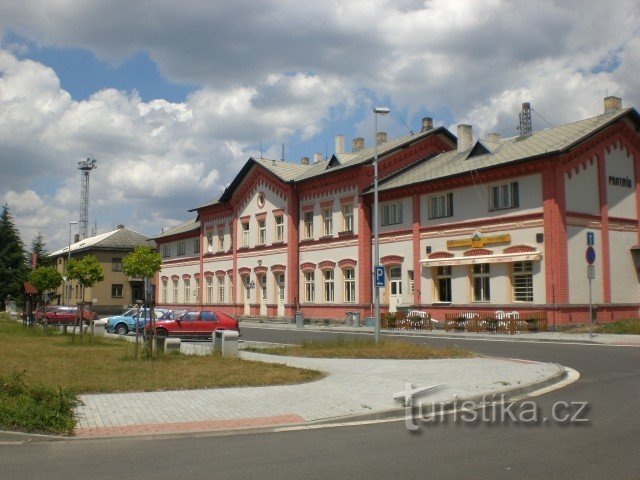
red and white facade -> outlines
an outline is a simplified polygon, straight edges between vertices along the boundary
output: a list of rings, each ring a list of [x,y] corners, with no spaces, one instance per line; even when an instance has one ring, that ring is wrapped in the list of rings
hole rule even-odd
[[[640,298],[640,117],[634,109],[619,109],[591,119],[533,134],[526,138],[482,141],[463,150],[456,149],[456,137],[442,127],[379,145],[380,197],[380,257],[387,274],[386,286],[380,291],[383,312],[409,306],[430,312],[435,319],[456,311],[546,310],[551,325],[588,322],[588,285],[585,255],[587,231],[595,234],[596,276],[593,282],[593,299],[599,321],[637,317]],[[338,152],[329,160],[307,165],[294,165],[279,161],[250,159],[219,200],[194,209],[198,218],[154,238],[165,261],[156,281],[158,305],[165,307],[209,306],[237,316],[290,317],[299,309],[306,318],[344,318],[347,311],[359,312],[362,317],[372,315],[372,148],[346,154]]]

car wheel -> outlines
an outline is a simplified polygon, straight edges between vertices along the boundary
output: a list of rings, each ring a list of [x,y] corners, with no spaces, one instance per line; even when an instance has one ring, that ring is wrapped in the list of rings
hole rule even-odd
[[[156,330],[156,336],[159,337],[163,337],[163,338],[168,336],[168,331],[162,328],[160,328]]]
[[[115,328],[114,330],[116,334],[121,335],[125,335],[128,333],[128,329],[126,325],[124,324],[118,324]]]

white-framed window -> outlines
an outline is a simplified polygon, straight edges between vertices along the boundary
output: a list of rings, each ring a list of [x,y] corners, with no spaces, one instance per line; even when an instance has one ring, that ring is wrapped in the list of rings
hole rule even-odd
[[[171,253],[171,245],[167,244],[164,244],[162,250],[162,256],[163,258],[167,258],[170,257]]]
[[[386,204],[382,206],[382,214],[381,225],[388,225],[399,224],[403,222],[403,203],[392,203],[390,204]]]
[[[182,256],[180,255],[185,255],[186,251],[186,248],[185,241],[179,241],[177,244],[177,255]]]
[[[206,303],[211,304],[213,301],[213,277],[209,276],[205,278],[206,296]]]
[[[184,303],[191,303],[191,294],[190,283],[190,279],[183,279],[184,300]]]
[[[258,244],[261,245],[265,245],[266,243],[266,220],[263,219],[258,221]]]
[[[166,304],[168,301],[168,281],[166,280],[162,280],[162,285],[161,296],[162,302]]]
[[[251,297],[250,276],[246,275],[247,276],[243,276],[243,282],[245,293],[245,298],[246,302],[244,303],[248,303],[250,301]]]
[[[490,186],[490,210],[495,210],[513,208],[517,208],[519,205],[519,193],[518,182],[512,182],[499,185]]]
[[[242,232],[242,246],[244,247],[248,247],[249,245],[249,237],[250,233],[249,226],[249,222],[244,222],[241,224]]]
[[[196,303],[200,303],[200,280],[201,279],[197,278],[195,280],[195,296],[194,300]]]
[[[278,275],[277,273],[277,286],[278,298],[280,303],[283,304],[285,300],[285,276],[283,273],[279,273]]]
[[[474,302],[490,302],[490,264],[474,264],[472,267],[472,275],[473,297]]]
[[[234,302],[233,285],[233,276],[230,275],[228,285],[229,283],[229,302]]]
[[[305,284],[305,302],[315,302],[315,275],[314,271],[310,270],[304,272]]]
[[[414,271],[412,270],[408,270],[408,275],[409,295],[413,297],[415,287],[414,276]]]
[[[313,230],[313,211],[306,211],[308,212],[304,212],[304,238],[307,239],[312,239],[314,235]]]
[[[442,302],[451,302],[452,300],[451,266],[440,266],[435,268],[436,290],[436,294],[437,301]]]
[[[276,242],[282,242],[284,239],[284,220],[283,216],[276,216],[275,219],[275,236]]]
[[[200,237],[193,239],[193,250],[194,254],[196,254],[200,253]]]
[[[335,298],[334,277],[334,270],[323,270],[323,300],[326,302],[333,302]]]
[[[513,269],[512,284],[513,290],[513,300],[517,302],[533,302],[533,263],[530,261],[525,261],[521,262],[513,262]]]
[[[224,303],[225,301],[225,277],[223,276],[218,276],[218,302],[220,303]]]
[[[172,279],[173,293],[173,303],[178,303],[178,281],[179,280],[175,279],[173,281]]]
[[[207,251],[212,253],[213,249],[213,231],[210,230],[206,232]]]
[[[344,303],[354,303],[356,300],[356,292],[355,273],[355,269],[351,268],[346,268],[343,270],[344,290]]]
[[[343,231],[349,232],[353,232],[354,230],[353,208],[353,204],[344,204],[341,208],[343,219]]]
[[[429,205],[428,206],[429,218],[432,219],[453,216],[453,193],[446,193],[448,194],[436,195],[429,197],[428,201]]]
[[[328,208],[323,210],[323,236],[329,236],[333,235],[333,214],[332,209]]]
[[[116,271],[118,272],[122,271],[122,258],[118,257],[114,257],[113,259],[112,257],[112,271]]]
[[[267,301],[267,277],[266,275],[262,275],[258,277],[258,279],[260,284],[261,292],[261,303],[265,304]]]
[[[111,296],[114,298],[122,298],[123,296],[123,285],[121,284],[112,284],[111,287]],[[76,298],[79,298],[79,289],[77,284],[75,287],[75,292]]]
[[[223,251],[224,249],[224,244],[225,228],[223,227],[224,228],[219,228],[217,233],[218,239],[218,251]]]

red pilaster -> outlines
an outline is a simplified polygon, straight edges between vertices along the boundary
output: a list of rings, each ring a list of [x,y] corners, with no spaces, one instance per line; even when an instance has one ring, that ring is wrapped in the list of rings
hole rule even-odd
[[[204,260],[204,255],[203,240],[205,237],[205,230],[204,226],[205,222],[203,218],[201,221],[199,236],[199,271],[200,275],[197,281],[200,284],[199,295],[197,302],[202,307],[204,296],[203,298],[204,287],[203,280],[204,266],[203,268]]]
[[[294,311],[298,308],[299,302],[298,298],[299,292],[299,205],[297,190],[295,186],[290,186],[288,194],[287,209],[286,215],[287,219],[287,264],[286,275],[289,307],[285,309],[285,315],[289,314],[293,316]]]
[[[357,207],[358,223],[357,227],[358,231],[358,253],[359,303],[363,305],[372,305],[372,250],[371,210],[370,205],[365,202],[363,197],[359,197],[359,201]]]
[[[608,205],[606,175],[605,148],[597,155],[598,177],[598,185],[600,204],[601,226],[601,259],[603,298],[604,303],[610,303],[611,299],[611,284],[610,261],[609,219],[608,214]]]
[[[232,296],[231,300],[234,307],[235,314],[238,315],[237,291],[240,284],[240,277],[238,274],[238,261],[237,250],[238,234],[237,230],[238,218],[238,214],[237,209],[234,208],[233,218],[231,223],[232,235],[231,233],[232,241],[233,263],[233,285]]]
[[[420,244],[420,197],[418,194],[414,194],[412,198],[413,202],[412,208],[413,218],[412,238],[413,250],[413,261],[414,283],[413,303],[417,306],[421,304],[421,270],[420,257],[421,253]]]
[[[637,216],[637,244],[640,244],[640,154],[634,151],[634,159],[635,181],[636,206]]]

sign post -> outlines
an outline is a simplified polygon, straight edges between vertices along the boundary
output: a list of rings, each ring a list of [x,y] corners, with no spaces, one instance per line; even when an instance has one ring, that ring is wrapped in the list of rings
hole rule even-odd
[[[593,336],[592,326],[593,318],[592,286],[592,281],[595,277],[595,267],[594,263],[596,258],[596,253],[594,247],[594,236],[593,232],[587,232],[587,247],[585,255],[587,263],[587,276],[589,283],[589,335],[591,339]]]

